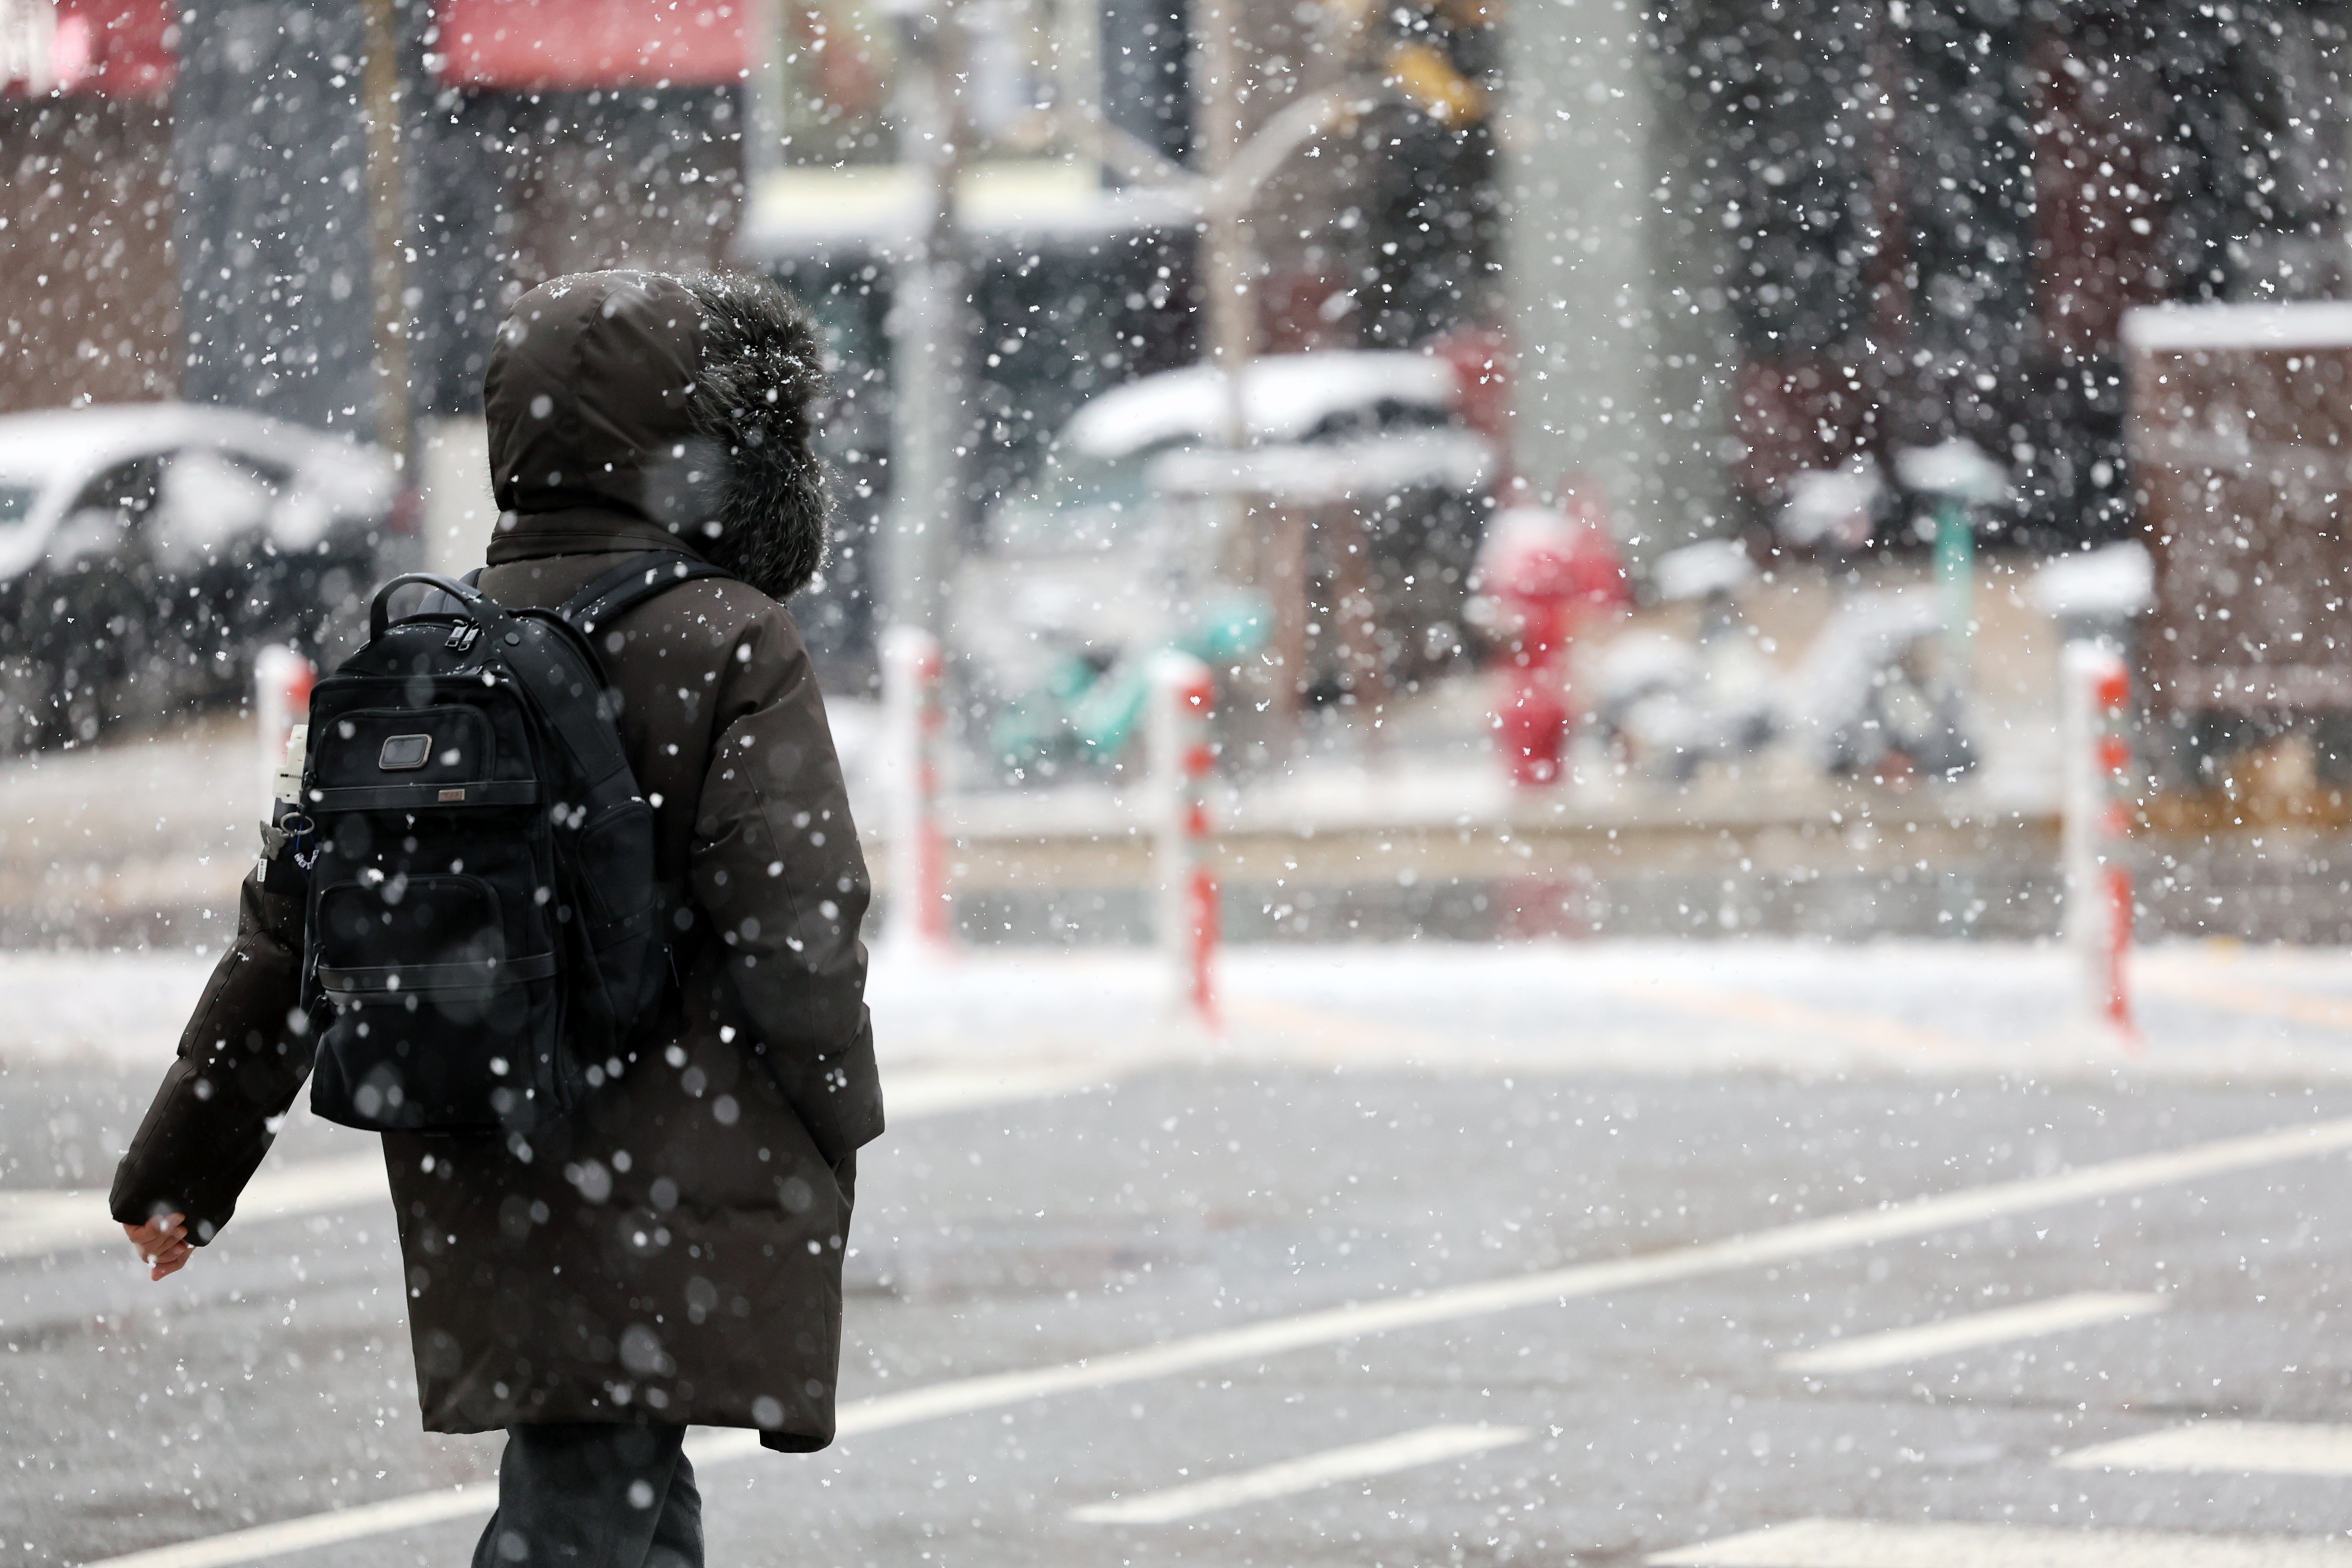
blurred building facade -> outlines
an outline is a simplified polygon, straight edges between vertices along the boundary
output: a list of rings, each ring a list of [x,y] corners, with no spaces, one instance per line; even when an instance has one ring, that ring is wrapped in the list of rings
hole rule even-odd
[[[236,403],[415,448],[410,477],[428,492],[480,487],[467,465],[491,329],[513,297],[546,277],[588,266],[753,264],[796,286],[824,316],[840,363],[829,439],[844,480],[844,545],[806,616],[815,642],[856,655],[871,639],[870,533],[890,499],[888,323],[897,234],[869,177],[896,164],[908,86],[901,21],[868,0],[799,0],[770,9],[641,0],[384,0],[346,7],[277,0],[6,0],[0,155],[9,167],[0,269],[9,285],[0,409],[175,395]],[[1097,388],[1197,357],[1201,298],[1196,141],[1201,16],[1184,0],[970,0],[953,12],[968,200],[969,516],[1025,480],[1057,424]],[[1335,131],[1281,161],[1254,204],[1255,337],[1267,350],[1422,342],[1501,324],[1492,106],[1498,101],[1497,45],[1484,7],[1454,0],[1378,14],[1343,4],[1225,11],[1240,36],[1229,108],[1251,134],[1307,94],[1344,89],[1352,106]]]
[[[400,444],[408,409],[383,397],[377,323],[384,287],[398,287],[417,415],[478,410],[483,342],[508,298],[550,275],[590,265],[713,265],[727,254],[741,194],[737,104],[745,57],[740,22],[716,26],[721,9],[541,0],[383,0],[345,6],[271,0],[10,0],[0,14],[0,162],[6,169],[0,286],[7,300],[0,410],[173,395],[252,407],[315,425],[346,425]],[[390,170],[370,154],[372,106],[398,120],[401,154]],[[397,65],[371,86],[368,66],[380,38]],[[388,236],[375,234],[389,196],[404,210]]]
[[[60,5],[0,5],[0,413],[91,402],[140,401],[174,394],[180,383],[178,291],[172,232],[178,208],[172,173],[171,91],[175,62],[169,6],[151,0],[77,0]]]
[[[2024,498],[2011,525],[2042,541],[2112,536],[2131,525],[2116,335],[2122,310],[2154,299],[2326,298],[2344,289],[2342,6],[2331,3],[2044,0],[1676,0],[1647,10],[1599,0],[1503,7],[1477,0],[1213,6],[1202,0],[966,0],[953,10],[971,264],[968,516],[1024,481],[1055,427],[1094,389],[1201,352],[1200,119],[1210,93],[1246,142],[1318,94],[1345,107],[1270,169],[1249,208],[1253,330],[1262,350],[1435,345],[1488,381],[1496,423],[1507,343],[1518,466],[1540,488],[1573,473],[1606,500],[1637,551],[1769,520],[1791,474],[1964,434],[2011,463]],[[832,455],[845,475],[845,548],[809,616],[819,642],[862,648],[872,616],[862,538],[887,503],[894,168],[908,81],[901,21],[875,0],[797,0],[771,8],[652,0],[7,0],[0,7],[0,410],[184,393],[408,442],[412,423],[475,419],[491,326],[520,288],[583,266],[753,264],[795,284],[824,317],[841,364]],[[1234,70],[1220,83],[1202,71],[1203,25],[1230,29]]]
[[[2345,9],[2334,3],[2043,0],[1785,0],[1770,6],[1674,0],[1647,15],[1591,0],[1514,11],[1510,264],[1522,365],[1521,452],[1538,474],[1580,466],[1600,476],[1652,549],[1729,528],[1768,524],[1791,475],[1965,434],[2009,465],[2021,496],[2006,527],[2040,545],[2118,537],[2136,515],[2123,439],[2122,312],[2145,302],[2330,298],[2344,292]]]

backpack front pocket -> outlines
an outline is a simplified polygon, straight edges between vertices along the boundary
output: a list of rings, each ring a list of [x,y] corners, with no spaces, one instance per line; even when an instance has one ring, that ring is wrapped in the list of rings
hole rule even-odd
[[[350,1125],[453,1131],[508,1124],[534,1092],[541,1063],[515,1059],[535,1009],[547,1006],[557,963],[553,953],[510,955],[497,893],[486,880],[463,874],[379,875],[373,873],[322,889],[314,915],[315,983],[336,1010],[321,1041],[312,1103],[321,1115]]]

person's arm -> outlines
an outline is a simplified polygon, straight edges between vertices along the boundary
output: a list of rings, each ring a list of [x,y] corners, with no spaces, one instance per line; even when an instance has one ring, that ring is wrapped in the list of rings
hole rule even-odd
[[[702,789],[689,868],[694,896],[726,947],[726,970],[759,1038],[751,1043],[829,1162],[839,1163],[883,1131],[882,1102],[864,991],[867,955],[858,935],[871,893],[828,723],[806,652],[788,617],[779,609],[750,625],[726,665],[719,713],[735,715],[719,736]]]
[[[299,1012],[304,905],[299,879],[286,856],[250,874],[240,889],[238,933],[215,967],[148,1113],[118,1166],[110,1207],[159,1280],[185,1263],[190,1246],[206,1244],[228,1219],[310,1068],[313,1050],[306,1021]]]

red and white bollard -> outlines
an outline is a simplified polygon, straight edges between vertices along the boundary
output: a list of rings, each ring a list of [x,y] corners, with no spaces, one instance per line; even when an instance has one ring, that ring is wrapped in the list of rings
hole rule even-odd
[[[2134,934],[2134,891],[2126,852],[2131,823],[2126,790],[2132,756],[2128,729],[2130,679],[2123,655],[2103,642],[2072,641],[2063,650],[2062,736],[2064,756],[2063,840],[2067,938],[2080,966],[2084,1011],[2136,1040],[2129,997],[2127,962]]]
[[[894,908],[887,933],[894,945],[938,953],[951,946],[952,913],[947,883],[946,839],[940,821],[940,752],[945,723],[940,694],[944,660],[938,640],[918,627],[888,627],[882,637],[884,724],[890,794],[888,828]]]
[[[274,645],[262,648],[256,655],[254,709],[257,723],[257,748],[265,802],[278,798],[279,774],[290,764],[298,780],[303,758],[289,747],[299,726],[306,737],[310,700],[317,672],[310,659],[286,646]]]
[[[1211,834],[1207,790],[1215,767],[1211,722],[1214,707],[1214,681],[1209,667],[1192,655],[1171,650],[1158,655],[1150,669],[1150,699],[1146,737],[1155,810],[1155,862],[1159,880],[1156,935],[1172,977],[1179,1012],[1215,1033],[1220,1028],[1213,965],[1220,934],[1220,890],[1209,855]]]

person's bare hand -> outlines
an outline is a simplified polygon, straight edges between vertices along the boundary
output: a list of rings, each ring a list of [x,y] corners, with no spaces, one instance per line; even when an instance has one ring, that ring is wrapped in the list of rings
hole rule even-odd
[[[152,1265],[151,1280],[159,1281],[183,1268],[193,1251],[193,1244],[186,1237],[184,1214],[172,1214],[160,1217],[142,1226],[124,1225],[127,1236],[139,1251],[142,1261]]]

